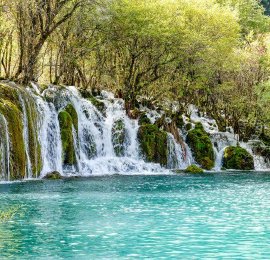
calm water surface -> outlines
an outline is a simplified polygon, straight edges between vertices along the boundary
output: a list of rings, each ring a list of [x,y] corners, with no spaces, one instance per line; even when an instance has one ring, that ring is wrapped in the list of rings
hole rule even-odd
[[[0,259],[140,259],[144,258],[159,259],[270,259],[270,173],[222,173],[198,175],[146,176],[122,176],[98,177],[87,179],[52,181],[38,181],[0,185],[0,210],[7,209],[12,206],[21,206],[19,212],[12,221],[0,224]]]

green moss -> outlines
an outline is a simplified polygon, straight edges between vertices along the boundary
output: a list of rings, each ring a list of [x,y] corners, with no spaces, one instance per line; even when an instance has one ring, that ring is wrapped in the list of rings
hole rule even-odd
[[[112,129],[112,140],[115,154],[117,155],[115,156],[124,156],[124,146],[126,135],[125,126],[123,121],[121,120],[116,120],[118,121],[114,122]]]
[[[23,131],[23,109],[21,101],[23,99],[25,107],[28,125],[27,124],[28,132],[28,139],[29,155],[34,176],[38,176],[42,167],[41,149],[38,137],[38,114],[34,99],[29,94],[24,88],[13,83],[8,83],[4,84],[0,84],[0,102],[1,104],[0,113],[4,115],[8,123],[9,134],[10,138],[10,174],[12,179],[20,179],[26,177],[26,155]]]
[[[62,149],[62,156],[63,164],[66,165],[74,165],[76,162],[75,150],[74,146],[72,128],[73,122],[72,118],[69,113],[65,111],[61,111],[58,116],[58,118],[60,126],[61,133]]]
[[[155,125],[149,124],[145,124],[140,127],[138,133],[138,139],[140,143],[140,146],[141,150],[147,161],[152,162],[159,163],[163,166],[167,166],[167,157],[168,153],[167,144],[167,133],[163,131],[159,130],[159,128]]]
[[[8,128],[10,141],[10,180],[21,179],[26,177],[26,160],[25,147],[23,137],[23,133],[22,114],[18,107],[10,101],[1,99],[0,102],[0,112],[6,119],[8,124]]]
[[[202,168],[209,170],[213,168],[214,166],[214,152],[211,141],[208,135],[204,129],[201,123],[197,123],[194,129],[189,131],[187,136],[187,140],[186,140],[191,149],[196,162],[202,166]]]
[[[172,117],[173,122],[175,122],[176,126],[181,129],[184,125],[184,121],[181,113],[177,113],[176,115],[175,113]]]
[[[199,167],[195,165],[191,165],[187,167],[184,171],[187,173],[203,173],[204,172],[203,169],[202,169]]]
[[[76,111],[74,107],[70,104],[66,106],[65,111],[71,116],[73,125],[76,131],[78,132],[78,116]]]
[[[62,179],[62,177],[60,173],[56,171],[46,174],[46,176],[44,176],[44,179],[53,180],[57,180]]]
[[[227,169],[249,170],[253,170],[254,168],[254,160],[251,154],[248,153],[245,149],[238,146],[237,147],[233,146],[232,146],[225,148],[223,159],[223,164],[222,166]]]
[[[192,124],[191,123],[187,123],[185,126],[186,131],[188,131],[192,129]]]
[[[100,112],[105,113],[106,109],[105,103],[99,100],[93,96],[89,96],[87,99],[97,108]]]
[[[140,115],[138,123],[140,124],[138,125],[151,124],[151,121],[150,120],[144,112],[142,115]]]

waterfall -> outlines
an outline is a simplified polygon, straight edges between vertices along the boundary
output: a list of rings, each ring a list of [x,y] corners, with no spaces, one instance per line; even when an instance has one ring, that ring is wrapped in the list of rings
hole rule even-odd
[[[177,143],[175,139],[171,133],[168,133],[168,160],[167,167],[170,169],[184,169],[188,166],[195,163],[191,152],[190,149],[186,143],[184,143],[185,147],[185,151],[183,151],[183,148],[181,144]]]
[[[29,153],[29,133],[28,122],[28,118],[26,108],[26,106],[23,98],[20,93],[19,96],[19,100],[20,100],[23,112],[23,136],[25,148],[27,167],[26,171],[27,175],[27,178],[31,178],[33,177],[32,170],[32,166]]]
[[[138,121],[130,119],[126,114],[124,107],[124,101],[121,99],[114,98],[112,94],[105,91],[102,92],[98,100],[104,104],[104,109],[101,111],[89,100],[82,98],[80,94],[75,87],[67,87],[60,90],[52,86],[47,89],[40,94],[39,87],[35,85],[34,91],[30,92],[36,103],[39,116],[39,141],[41,146],[42,160],[43,165],[41,175],[42,176],[51,171],[58,171],[67,176],[75,174],[86,176],[119,173],[154,173],[158,171],[164,170],[160,165],[152,163],[145,163],[139,152],[139,147],[137,139],[137,133],[139,128]],[[64,110],[68,105],[72,105],[77,113],[78,119],[78,127],[77,131],[72,126],[72,133],[74,145],[76,161],[76,165],[70,166],[64,166],[62,160],[62,147],[58,117],[59,112]],[[118,123],[121,129],[115,129]],[[120,154],[116,154],[119,149]]]
[[[39,117],[38,127],[39,131],[39,141],[41,146],[42,162],[43,167],[41,172],[41,176],[49,172],[53,171],[57,171],[62,172],[62,168],[61,157],[62,151],[60,133],[60,129],[58,119],[58,114],[56,110],[54,105],[45,101],[42,97],[33,95],[36,101]]]
[[[0,127],[1,125],[0,132],[0,138],[1,136],[0,143],[0,163],[1,169],[0,176],[0,180],[10,180],[10,167],[9,169],[10,161],[10,142],[9,138],[8,125],[7,121],[4,116],[0,114]]]
[[[75,87],[63,87],[49,86],[42,92],[37,85],[32,84],[32,88],[22,89],[13,84],[12,87],[18,97],[14,101],[19,119],[23,123],[19,133],[23,138],[25,160],[20,169],[25,169],[25,178],[31,178],[42,177],[50,172],[57,171],[66,176],[78,175],[83,176],[111,174],[154,174],[158,172],[170,172],[157,164],[144,161],[137,138],[139,128],[140,128],[138,120],[129,118],[126,114],[124,100],[114,97],[112,93],[102,91],[98,97],[83,98]],[[204,128],[209,134],[215,153],[215,166],[213,170],[221,170],[223,154],[226,147],[237,145],[237,137],[232,131],[220,132],[215,121],[205,115],[201,116],[194,106],[190,106],[190,119],[184,118],[185,123],[190,122],[194,126],[194,122],[201,122]],[[0,114],[0,180],[7,180],[14,179],[13,173],[19,175],[13,163],[14,157],[10,156],[14,149],[19,149],[12,142],[14,137],[9,131],[13,121],[6,113]],[[168,151],[166,169],[183,169],[192,164],[196,164],[189,147],[185,142],[187,133],[184,129],[178,129],[182,142],[177,141],[173,134],[167,132],[167,147],[163,147]],[[241,143],[239,144],[253,155],[256,170],[264,170],[269,168],[269,163],[267,164],[262,156],[254,154],[251,143]],[[148,117],[152,123],[164,115],[164,112],[141,108]],[[64,112],[66,123],[71,124],[68,128],[63,128],[60,122],[60,117]],[[72,160],[66,163],[66,156],[71,156]],[[62,140],[66,135],[69,139],[67,143]],[[67,154],[67,146],[73,149]],[[24,156],[21,151],[17,151],[18,154]],[[2,107],[6,107],[4,102]]]
[[[248,142],[247,143],[243,142],[238,143],[238,135],[233,133],[232,128],[227,128],[227,132],[220,132],[216,123],[216,121],[204,115],[199,116],[198,109],[194,106],[190,104],[189,111],[191,115],[190,118],[193,122],[201,122],[206,132],[208,132],[210,136],[214,150],[215,154],[215,165],[214,170],[219,171],[222,167],[222,160],[225,149],[229,146],[235,146],[238,144],[245,149],[253,156],[254,160],[254,164],[255,170],[261,171],[262,170],[269,170],[270,166],[270,163],[266,161],[264,157],[257,154],[253,151],[253,147],[252,143]]]

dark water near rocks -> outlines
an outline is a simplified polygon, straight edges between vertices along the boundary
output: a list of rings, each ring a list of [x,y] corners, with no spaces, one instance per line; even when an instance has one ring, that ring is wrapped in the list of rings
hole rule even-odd
[[[0,184],[0,210],[6,210],[13,206],[20,207],[13,219],[5,223],[0,223],[0,259],[139,259],[145,258],[160,259],[270,259],[270,173],[246,173],[236,172],[195,175],[135,176],[114,176],[54,181],[38,181],[4,184]]]

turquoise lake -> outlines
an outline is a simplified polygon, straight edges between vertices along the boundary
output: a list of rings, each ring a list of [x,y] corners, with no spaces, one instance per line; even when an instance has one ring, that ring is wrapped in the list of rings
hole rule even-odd
[[[0,223],[0,259],[165,259],[270,259],[270,173],[244,173],[238,172],[230,173],[226,172],[196,175],[111,176],[80,179],[53,181],[34,181],[5,184],[0,184],[0,210],[5,210],[13,206],[20,206],[19,210],[12,220],[5,223]]]

